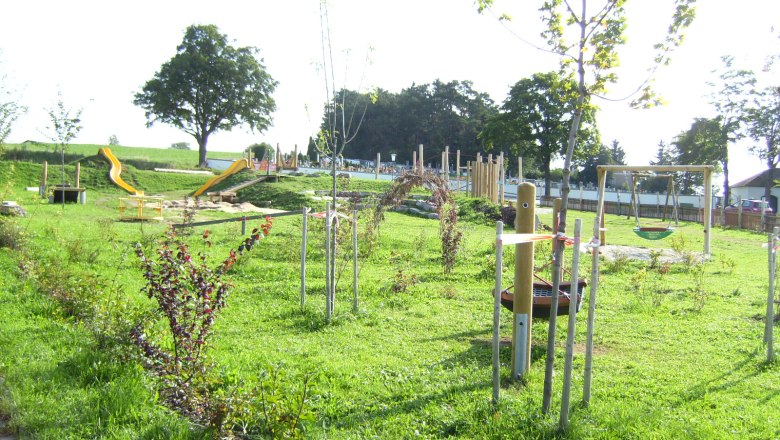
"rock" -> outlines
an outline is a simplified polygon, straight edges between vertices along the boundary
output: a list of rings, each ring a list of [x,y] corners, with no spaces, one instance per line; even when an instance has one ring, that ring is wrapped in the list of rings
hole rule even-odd
[[[26,217],[27,213],[25,209],[17,204],[13,201],[4,201],[0,206],[0,215],[11,216]]]

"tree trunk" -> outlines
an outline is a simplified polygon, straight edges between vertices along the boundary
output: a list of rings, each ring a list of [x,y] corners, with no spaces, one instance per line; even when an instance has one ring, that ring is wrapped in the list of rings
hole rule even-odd
[[[207,143],[209,135],[210,134],[206,133],[201,136],[195,136],[198,144],[199,151],[198,168],[206,168],[208,164],[207,163]]]
[[[578,97],[569,133],[563,171],[563,179],[561,191],[561,208],[559,212],[558,233],[565,234],[568,202],[568,197],[570,190],[569,184],[573,154],[576,144],[576,138],[581,121],[583,106],[587,91],[585,86],[584,53],[582,45],[585,40],[586,26],[586,1],[582,1],[582,12],[580,20],[580,47],[578,61]],[[543,402],[542,411],[545,415],[549,412],[552,400],[552,387],[555,353],[558,300],[558,295],[554,293],[551,297],[550,315],[548,325],[548,334],[543,395]],[[561,284],[561,265],[565,243],[556,237],[553,246],[554,252],[552,278],[552,292],[558,292]],[[577,286],[577,280],[572,280],[572,286]]]

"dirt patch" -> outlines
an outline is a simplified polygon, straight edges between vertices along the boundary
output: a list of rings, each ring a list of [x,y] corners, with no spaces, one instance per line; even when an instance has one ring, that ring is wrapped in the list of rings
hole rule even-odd
[[[600,248],[600,253],[607,261],[613,261],[619,258],[626,258],[630,260],[651,261],[651,251],[659,251],[660,255],[657,260],[662,263],[675,263],[684,262],[685,258],[681,255],[670,249],[652,249],[637,247],[618,245],[607,245]],[[691,251],[690,253],[696,261],[702,262],[704,257],[702,252],[695,252]],[[585,253],[591,250],[582,244],[580,252]]]
[[[241,213],[252,212],[269,214],[273,213],[286,212],[283,210],[262,207],[258,207],[248,202],[236,203],[202,201],[196,204],[193,200],[186,201],[182,200],[171,200],[163,202],[166,210],[183,210],[187,208],[198,210],[217,210],[229,213]]]

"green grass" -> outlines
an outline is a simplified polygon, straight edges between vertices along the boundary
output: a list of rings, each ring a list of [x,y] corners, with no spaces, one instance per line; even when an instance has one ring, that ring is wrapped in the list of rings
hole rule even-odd
[[[193,169],[197,167],[198,159],[197,145],[193,150],[161,149],[129,146],[110,146],[111,151],[121,163],[140,169],[150,170],[154,168],[166,168]],[[30,142],[22,144],[6,144],[5,160],[36,162],[41,163],[47,159],[51,165],[62,163],[59,150],[53,145],[48,143],[34,143]],[[107,145],[83,144],[72,144],[67,147],[65,154],[65,160],[66,164],[89,157],[97,155],[99,149]],[[241,153],[227,152],[211,152],[208,156],[229,159],[236,159],[241,157]]]
[[[473,221],[461,223],[465,239],[453,274],[442,274],[437,222],[389,212],[380,228],[379,248],[360,262],[360,309],[352,312],[351,265],[346,265],[339,284],[334,321],[326,325],[324,314],[324,262],[322,226],[311,218],[308,253],[306,306],[300,308],[300,218],[291,216],[276,219],[271,235],[230,272],[233,289],[212,341],[213,356],[222,376],[254,384],[259,374],[280,363],[292,384],[307,372],[315,375],[311,405],[316,420],[306,425],[308,438],[555,438],[560,403],[566,319],[559,320],[552,415],[540,415],[547,321],[533,322],[533,363],[525,386],[509,382],[510,347],[501,348],[502,401],[495,411],[491,405],[492,256],[495,231],[480,214],[470,214]],[[121,332],[127,322],[103,322],[94,318],[118,308],[127,319],[152,307],[139,290],[144,284],[131,248],[138,241],[151,250],[166,224],[119,222],[113,199],[121,193],[107,185],[92,189],[86,205],[55,206],[38,203],[22,188],[36,171],[17,166],[11,190],[31,215],[17,222],[29,234],[28,256],[0,248],[0,372],[11,395],[0,400],[0,412],[10,415],[9,425],[29,438],[199,438],[207,435],[157,404],[152,380],[142,373],[138,360],[123,354],[122,344],[101,346],[100,328]],[[574,404],[567,438],[780,438],[780,368],[766,363],[762,339],[767,284],[765,236],[745,231],[713,229],[713,260],[706,265],[699,303],[690,289],[696,283],[689,267],[676,263],[664,275],[640,262],[603,264],[596,326],[593,394],[589,408]],[[329,179],[298,177],[250,187],[239,195],[297,209],[303,189],[327,189]],[[71,306],[88,311],[79,318],[63,312],[63,304],[45,294],[40,278],[20,272],[19,263],[27,258],[47,266],[53,284],[70,286],[87,299]],[[608,243],[668,249],[671,239],[644,242],[632,233],[632,220],[607,216]],[[217,262],[239,240],[240,224],[227,223],[210,227],[214,246],[204,251]],[[578,315],[572,401],[579,402],[582,385],[585,312]],[[192,183],[180,175],[168,182],[138,171],[137,186],[182,191]],[[702,251],[702,226],[683,222],[674,235],[685,237],[687,251]],[[420,280],[401,294],[389,290],[399,270]],[[574,211],[569,216],[570,232],[576,216],[583,219],[583,231],[591,231],[594,214]],[[511,314],[502,310],[502,338],[511,337]],[[363,190],[379,183],[354,180],[350,189]],[[583,255],[581,273],[590,274],[590,256]],[[230,217],[203,212],[197,219]],[[168,221],[179,222],[179,213],[169,212]],[[540,245],[540,262],[550,253]],[[635,275],[643,268],[648,272],[642,281]],[[542,222],[551,224],[550,214],[541,214]],[[57,282],[63,272],[73,276]],[[504,260],[512,262],[511,249]]]

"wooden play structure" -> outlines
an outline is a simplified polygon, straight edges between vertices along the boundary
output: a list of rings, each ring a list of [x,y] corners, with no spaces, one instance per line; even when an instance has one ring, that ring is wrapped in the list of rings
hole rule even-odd
[[[711,254],[712,201],[712,175],[714,171],[714,167],[710,165],[660,165],[638,166],[616,165],[598,165],[597,170],[599,185],[597,215],[601,220],[602,224],[600,236],[600,241],[603,246],[606,242],[606,230],[604,226],[604,202],[607,172],[654,173],[666,173],[691,172],[704,173],[704,207],[703,211],[704,241],[704,254],[707,259]],[[661,235],[671,233],[668,228],[657,228],[657,232],[647,228],[644,232],[641,227],[637,235],[645,234],[649,239],[661,239]],[[659,233],[658,238],[649,238],[653,232]],[[639,204],[637,203],[635,210],[638,219]]]
[[[276,170],[278,171],[285,170],[298,171],[298,147],[296,143],[293,154],[288,160],[284,160],[284,156],[281,152],[278,144],[277,143],[276,154]]]
[[[481,197],[489,199],[493,203],[500,204],[504,203],[505,186],[504,185],[506,172],[504,164],[504,157],[503,152],[494,158],[492,154],[484,156],[478,152],[475,161],[467,161],[466,166],[462,166],[460,150],[456,150],[455,167],[455,190],[459,193],[462,189],[473,197]],[[412,168],[422,173],[424,172],[424,155],[423,144],[419,144],[417,151],[412,151]],[[449,157],[450,153],[449,146],[445,146],[441,159],[442,166],[441,171],[445,179],[449,182],[450,172]],[[465,183],[465,187],[460,183],[463,179]],[[379,155],[376,160],[379,161]]]
[[[119,211],[121,220],[163,220],[163,204],[164,198],[161,196],[153,196],[138,195],[119,198]]]
[[[86,189],[80,186],[80,180],[81,170],[80,163],[76,162],[75,167],[74,186],[69,186],[65,183],[57,184],[52,187],[52,194],[49,201],[56,204],[73,203],[86,204]],[[44,160],[41,182],[39,186],[39,194],[43,199],[48,195],[48,162]],[[64,168],[63,175],[64,177]]]

